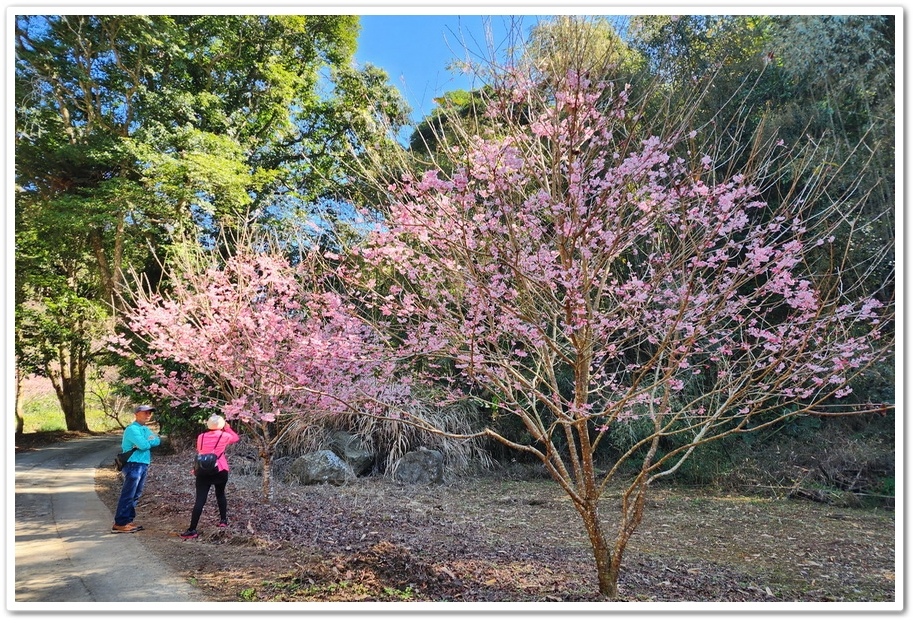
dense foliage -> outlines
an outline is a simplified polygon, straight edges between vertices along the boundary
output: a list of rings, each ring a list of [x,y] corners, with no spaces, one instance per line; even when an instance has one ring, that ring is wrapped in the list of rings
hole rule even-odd
[[[51,377],[61,395],[69,429],[85,430],[84,400],[85,370],[101,353],[97,339],[114,310],[123,309],[121,297],[129,267],[144,272],[154,289],[161,277],[155,255],[163,255],[177,233],[188,232],[212,244],[217,232],[250,218],[263,223],[311,211],[338,196],[347,179],[340,165],[356,143],[385,144],[384,126],[402,120],[405,110],[398,95],[376,68],[353,69],[350,65],[358,29],[357,17],[341,15],[176,15],[16,15],[16,242],[17,360],[29,370]]]

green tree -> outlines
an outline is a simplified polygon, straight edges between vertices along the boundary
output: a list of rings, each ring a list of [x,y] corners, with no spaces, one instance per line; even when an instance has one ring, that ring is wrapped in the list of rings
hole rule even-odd
[[[555,73],[567,71],[572,68],[585,72],[593,79],[608,79],[613,80],[631,76],[644,69],[644,62],[640,55],[630,48],[619,35],[618,29],[623,27],[622,23],[603,16],[557,16],[551,19],[543,21],[533,27],[524,46],[522,46],[524,62],[537,66],[541,71]]]
[[[883,300],[893,300],[895,285],[895,260],[892,245],[895,226],[895,132],[896,128],[895,49],[895,18],[890,15],[798,15],[778,17],[771,42],[774,60],[785,81],[785,96],[774,106],[771,123],[785,133],[807,133],[821,154],[815,165],[829,168],[835,177],[837,186],[845,189],[851,203],[864,195],[859,209],[850,212],[849,219],[858,218],[859,222],[871,221],[873,225],[850,251],[850,263],[858,267],[844,285],[850,289],[878,291]]]
[[[849,217],[873,223],[849,253],[850,263],[869,269],[849,271],[845,287],[879,294],[883,301],[893,300],[894,260],[890,242],[894,239],[894,176],[887,173],[894,168],[895,81],[894,76],[894,15],[807,15],[761,16],[705,15],[701,16],[636,16],[630,21],[629,39],[634,49],[643,54],[654,76],[669,85],[670,94],[663,115],[695,105],[699,119],[705,120],[698,142],[708,135],[727,137],[736,155],[728,171],[738,171],[754,162],[761,136],[779,135],[787,141],[806,135],[808,156],[799,159],[813,176],[828,170],[835,193],[843,197]],[[790,191],[791,178],[777,181],[769,190],[775,197]],[[826,247],[809,259],[827,268],[832,257]],[[692,86],[712,75],[715,87],[699,93]],[[814,237],[822,235],[823,226],[809,232]],[[823,209],[827,203],[810,206],[815,211]]]
[[[409,141],[410,152],[428,166],[450,167],[449,149],[460,144],[459,135],[500,131],[496,125],[485,120],[483,110],[494,89],[505,78],[493,69],[502,56],[514,56],[511,62],[519,68],[535,67],[542,72],[561,73],[572,70],[587,73],[594,80],[619,80],[621,86],[645,70],[642,56],[629,48],[619,35],[614,21],[604,16],[556,16],[539,22],[525,35],[519,27],[510,28],[508,43],[505,50],[496,50],[492,45],[484,52],[489,58],[475,66],[458,65],[479,78],[485,86],[470,92],[463,90],[448,91],[435,99],[437,106],[418,124]],[[525,121],[525,106],[520,106],[517,112],[520,121]]]
[[[357,17],[341,15],[179,15],[17,15],[15,22],[16,66],[16,133],[17,319],[32,318],[16,336],[25,342],[19,351],[35,353],[80,349],[122,305],[120,298],[127,266],[144,270],[153,286],[159,281],[158,264],[152,259],[171,243],[175,231],[195,231],[206,244],[221,225],[249,215],[268,223],[336,197],[347,178],[333,163],[357,141],[370,140],[371,125],[351,123],[362,112],[370,117],[401,114],[398,96],[371,67],[359,72],[349,68],[358,30]],[[83,429],[84,366],[75,365],[71,381],[62,387],[68,426]],[[69,321],[76,342],[49,330],[77,307],[88,311]],[[65,358],[81,361],[95,351],[91,349]]]

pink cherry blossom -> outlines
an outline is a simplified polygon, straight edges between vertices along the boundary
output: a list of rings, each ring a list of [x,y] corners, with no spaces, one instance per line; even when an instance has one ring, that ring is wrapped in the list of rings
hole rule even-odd
[[[200,264],[188,263],[170,266],[171,288],[166,294],[138,292],[136,304],[127,316],[127,325],[147,353],[136,363],[150,371],[152,382],[143,390],[173,405],[185,404],[220,412],[229,421],[240,421],[254,435],[267,462],[286,424],[297,419],[319,419],[359,410],[368,414],[384,412],[388,405],[409,399],[409,384],[397,376],[395,360],[368,325],[356,317],[348,303],[334,292],[309,291],[293,266],[279,254],[242,249],[219,266],[200,268]],[[119,336],[112,340],[114,349],[129,355],[131,343]],[[166,369],[170,361],[181,365],[180,371]],[[269,469],[265,469],[265,493],[269,492]],[[263,426],[274,421],[284,425],[279,427]]]
[[[571,497],[588,525],[597,524],[584,492],[597,497],[611,477],[595,483],[592,451],[616,424],[641,418],[651,421],[649,437],[633,442],[645,465],[633,487],[644,487],[663,474],[664,460],[685,455],[708,438],[768,424],[849,395],[848,381],[887,352],[881,333],[893,314],[871,299],[847,302],[836,278],[809,266],[808,253],[836,232],[807,233],[812,226],[830,229],[829,211],[843,206],[807,205],[809,189],[787,199],[771,191],[770,173],[791,160],[792,153],[775,140],[757,156],[759,168],[724,177],[735,154],[718,153],[714,136],[709,145],[684,145],[684,133],[694,142],[703,134],[689,130],[662,136],[637,137],[627,97],[615,97],[610,87],[569,75],[558,78],[545,97],[543,82],[520,79],[512,71],[496,89],[487,119],[497,120],[498,133],[468,136],[453,150],[449,168],[410,176],[391,186],[385,221],[355,252],[366,273],[353,272],[353,286],[384,275],[401,286],[383,293],[366,290],[366,309],[377,310],[401,339],[402,356],[424,360],[447,357],[456,367],[442,369],[437,382],[456,391],[497,397],[500,416],[517,418],[533,443],[522,442],[487,431],[495,439],[538,456]],[[665,457],[659,447],[669,444],[677,431],[690,443]],[[529,123],[516,123],[515,106],[524,100]],[[617,473],[624,458],[607,473]]]

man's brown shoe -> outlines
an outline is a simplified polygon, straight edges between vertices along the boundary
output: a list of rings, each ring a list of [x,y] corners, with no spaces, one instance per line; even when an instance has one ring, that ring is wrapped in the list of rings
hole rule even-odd
[[[140,529],[135,526],[131,524],[124,525],[120,525],[114,524],[110,530],[114,533],[132,533],[137,531]]]

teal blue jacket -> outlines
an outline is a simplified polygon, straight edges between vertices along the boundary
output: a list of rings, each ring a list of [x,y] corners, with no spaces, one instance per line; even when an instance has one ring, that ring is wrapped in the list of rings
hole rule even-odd
[[[122,438],[122,451],[127,451],[134,447],[138,448],[130,457],[129,462],[133,462],[150,464],[151,460],[150,448],[160,445],[160,437],[148,427],[140,424],[135,421],[125,428]]]

